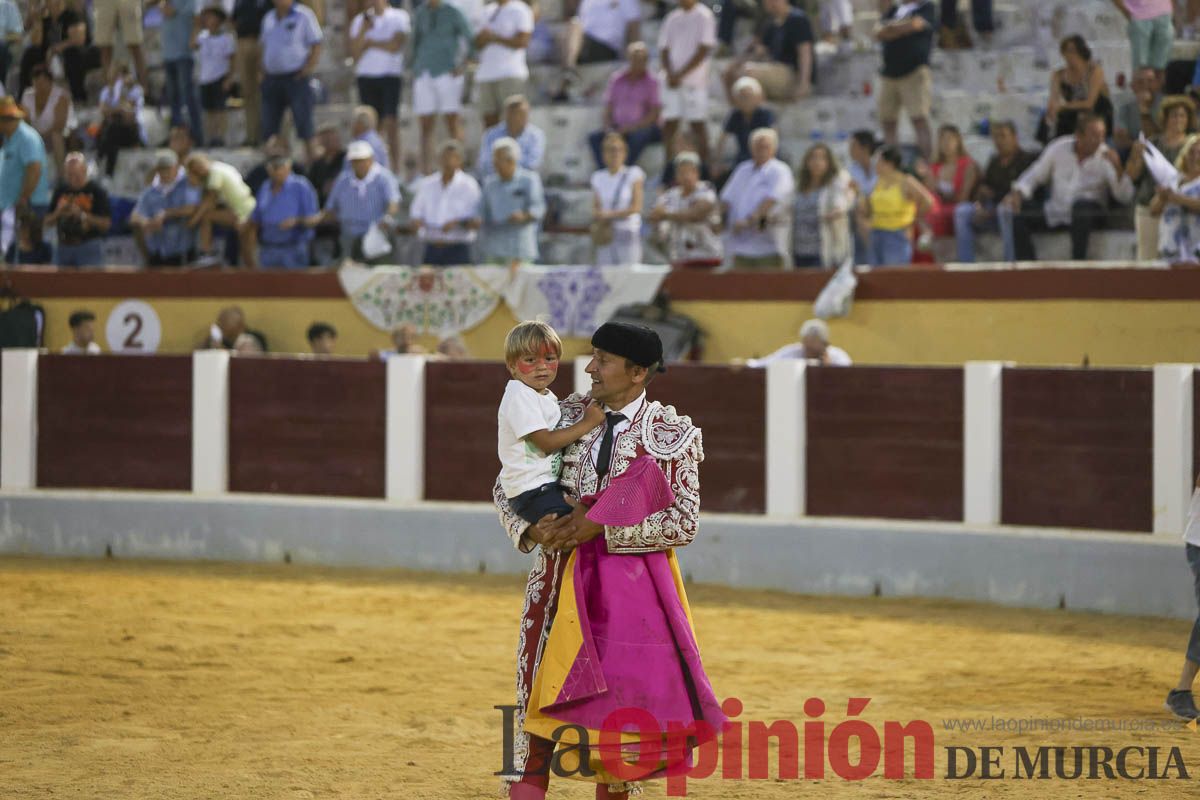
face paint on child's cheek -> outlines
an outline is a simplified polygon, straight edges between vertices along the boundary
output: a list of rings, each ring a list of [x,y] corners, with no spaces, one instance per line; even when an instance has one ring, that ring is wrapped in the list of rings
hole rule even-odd
[[[524,375],[528,375],[534,372],[538,367],[540,363],[536,362],[531,364],[521,361],[517,363],[517,369]]]

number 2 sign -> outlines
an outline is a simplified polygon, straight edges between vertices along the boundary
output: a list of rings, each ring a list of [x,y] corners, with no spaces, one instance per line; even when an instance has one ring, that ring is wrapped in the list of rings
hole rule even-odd
[[[128,354],[149,354],[157,351],[161,338],[161,326],[159,318],[152,306],[141,300],[127,300],[118,304],[109,315],[106,324],[106,335],[110,352]]]

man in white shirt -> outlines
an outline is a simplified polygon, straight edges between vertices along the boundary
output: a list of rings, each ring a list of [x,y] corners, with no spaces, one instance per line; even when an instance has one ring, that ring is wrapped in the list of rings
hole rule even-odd
[[[356,61],[355,73],[360,102],[373,108],[377,113],[387,146],[391,164],[399,168],[401,148],[397,119],[401,96],[405,49],[411,27],[408,13],[402,9],[391,7],[386,0],[374,0],[363,12],[353,18],[349,31],[349,49],[351,57]]]
[[[475,46],[478,50],[478,66],[475,73],[476,103],[482,115],[485,130],[499,123],[504,101],[510,96],[522,93],[529,76],[526,51],[534,26],[533,10],[522,0],[497,0],[484,6],[476,26]]]
[[[799,341],[784,346],[763,358],[751,359],[745,362],[747,366],[756,368],[765,367],[772,362],[784,359],[804,359],[813,365],[836,366],[851,366],[853,361],[845,350],[830,344],[830,332],[827,324],[819,319],[810,319],[803,324],[799,331]]]
[[[411,222],[419,227],[419,237],[425,243],[423,264],[437,266],[462,265],[472,263],[470,245],[476,238],[481,223],[480,212],[481,189],[476,180],[461,169],[463,162],[462,146],[455,140],[449,140],[443,146],[441,152],[441,171],[420,180],[410,210]]]
[[[790,167],[775,157],[778,146],[778,134],[771,128],[760,128],[751,133],[750,139],[751,159],[738,165],[724,186],[720,196],[729,227],[726,253],[733,256],[733,268],[740,269],[787,268],[790,231],[790,204],[796,186]]]
[[[61,354],[80,354],[93,355],[102,353],[100,346],[94,341],[94,327],[95,315],[91,311],[81,310],[70,314],[69,323],[72,333],[72,342],[61,349]]]
[[[566,91],[570,82],[578,77],[575,71],[577,65],[620,61],[627,45],[640,40],[641,10],[639,0],[580,0],[576,14],[570,18],[565,29],[561,48],[565,73],[562,87],[554,99],[561,101],[566,100]]]
[[[1128,204],[1136,194],[1134,184],[1121,167],[1119,156],[1105,144],[1106,127],[1103,119],[1092,114],[1082,114],[1075,135],[1061,137],[1050,143],[1035,162],[1014,182],[1012,190],[998,209],[998,222],[1007,250],[1014,253],[1017,261],[1031,261],[1037,259],[1031,237],[1035,230],[1070,228],[1073,260],[1086,260],[1090,232],[1103,228],[1110,194],[1121,204]],[[1049,196],[1043,207],[1029,202],[1038,188],[1049,183]]]
[[[663,92],[662,136],[668,147],[668,158],[674,158],[675,135],[680,122],[685,121],[690,124],[694,144],[702,164],[708,163],[707,110],[709,57],[716,44],[716,23],[712,11],[697,0],[679,0],[678,7],[667,15],[660,30],[658,41],[662,71]]]

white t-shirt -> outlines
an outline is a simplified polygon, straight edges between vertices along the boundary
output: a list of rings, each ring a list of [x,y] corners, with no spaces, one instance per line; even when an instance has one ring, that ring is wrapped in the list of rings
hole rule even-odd
[[[394,53],[368,46],[363,52],[357,63],[355,71],[357,76],[372,77],[396,77],[402,74],[404,62],[404,48]],[[367,42],[389,43],[398,33],[411,33],[410,16],[405,10],[389,7],[381,15],[373,14],[373,22],[366,35]],[[351,23],[349,36],[358,37],[364,25],[365,12],[356,16]]]
[[[639,0],[582,0],[578,10],[578,14],[584,33],[594,39],[607,45],[619,55],[623,55],[625,46],[626,28],[630,22],[642,20]]]
[[[533,11],[523,0],[508,0],[505,4],[489,3],[484,6],[475,26],[476,33],[486,29],[501,37],[510,38],[520,33],[532,33],[534,25]],[[525,48],[515,49],[489,42],[478,54],[478,67],[475,74],[476,82],[487,82],[510,78],[527,79],[529,75]]]
[[[598,170],[591,175],[590,186],[600,199],[601,207],[605,210],[610,210],[627,208],[631,204],[634,184],[640,180],[644,183],[646,176],[641,168],[635,165],[624,167],[614,174],[607,169]],[[641,218],[640,211],[628,217],[612,221],[613,230],[640,230]]]
[[[688,11],[678,8],[668,14],[659,33],[658,46],[660,50],[667,49],[671,68],[677,71],[685,67],[702,45],[710,47],[710,56],[686,75],[680,83],[681,87],[708,89],[708,71],[712,50],[716,45],[716,23],[712,11],[700,2]],[[671,88],[666,86],[664,74],[664,88]]]
[[[61,354],[81,354],[94,355],[103,353],[99,344],[93,341],[88,343],[86,350],[80,347],[74,342],[72,342],[62,348]]]
[[[796,342],[784,346],[763,358],[747,360],[747,367],[764,367],[775,361],[787,359],[806,359],[803,343]],[[827,366],[851,366],[853,362],[851,358],[845,350],[833,345],[826,345]]]
[[[237,48],[232,33],[224,32],[215,35],[207,30],[202,30],[197,37],[197,44],[199,68],[199,84],[208,84],[221,80],[229,74],[231,62]]]
[[[511,498],[559,479],[562,461],[560,453],[546,454],[523,437],[540,430],[553,430],[559,423],[561,412],[556,396],[548,389],[544,395],[515,379],[508,382],[498,412],[498,455],[502,465],[500,480],[507,497]]]

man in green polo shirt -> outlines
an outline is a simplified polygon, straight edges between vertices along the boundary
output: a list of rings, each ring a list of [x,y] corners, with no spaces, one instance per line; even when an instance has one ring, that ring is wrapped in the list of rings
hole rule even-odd
[[[429,174],[434,171],[434,137],[437,115],[443,115],[449,137],[463,143],[464,137],[461,116],[465,61],[474,51],[472,31],[464,14],[454,5],[443,0],[428,0],[417,7],[413,29],[413,59],[410,67],[413,77],[413,113],[419,117],[421,140],[421,175]]]

